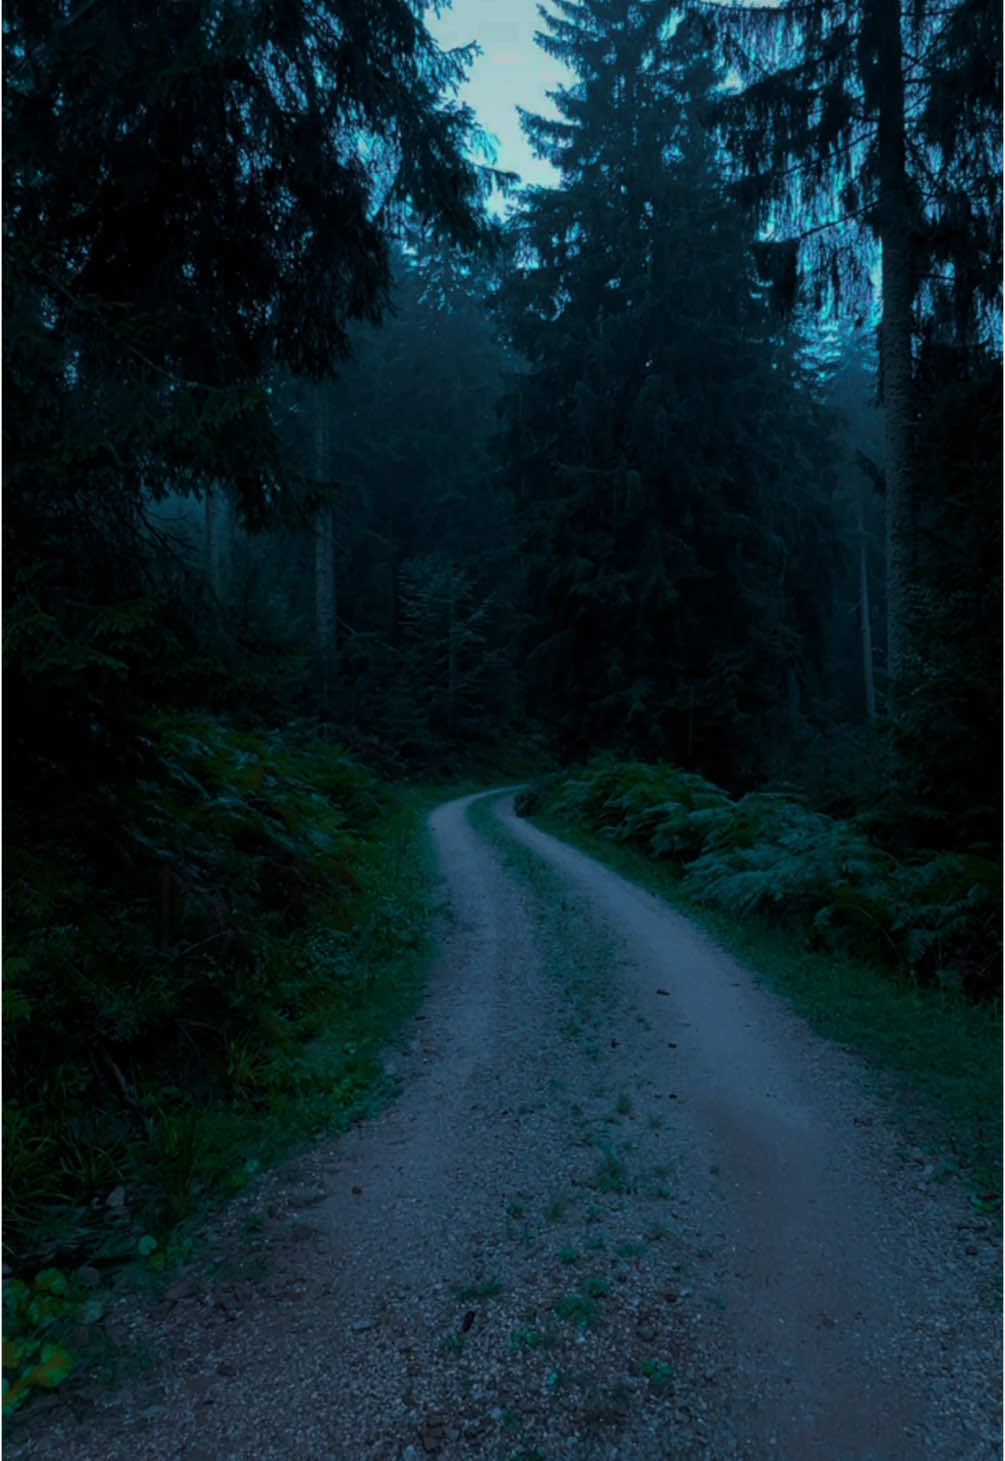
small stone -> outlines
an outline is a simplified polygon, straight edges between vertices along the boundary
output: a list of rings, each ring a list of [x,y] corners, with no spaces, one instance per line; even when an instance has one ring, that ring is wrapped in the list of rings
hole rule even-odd
[[[364,1318],[354,1321],[351,1325],[352,1332],[364,1332],[373,1328],[373,1320]]]
[[[106,1200],[106,1207],[113,1210],[122,1209],[125,1205],[125,1190],[122,1185],[118,1185],[112,1191]]]

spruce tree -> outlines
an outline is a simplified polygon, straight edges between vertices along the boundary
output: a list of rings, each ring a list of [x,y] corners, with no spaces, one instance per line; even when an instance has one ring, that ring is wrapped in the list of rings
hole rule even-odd
[[[279,368],[315,378],[330,374],[345,357],[352,321],[379,319],[388,298],[390,240],[402,209],[472,249],[491,234],[482,206],[490,174],[468,159],[474,119],[453,97],[470,55],[440,53],[423,23],[421,7],[399,0],[329,0],[316,4],[183,0],[157,7],[124,0],[14,0],[5,12],[4,341],[8,682],[17,711],[9,727],[23,794],[72,806],[84,785],[129,779],[136,716],[154,703],[218,699],[223,677],[204,649],[206,618],[188,593],[170,591],[150,504],[170,492],[202,494],[225,488],[248,525],[262,524],[288,487],[275,420],[274,376]]]
[[[886,424],[886,536],[887,672],[892,683],[902,675],[907,654],[918,506],[915,364],[918,333],[950,333],[959,347],[979,345],[988,303],[998,294],[1000,279],[1000,178],[1001,42],[999,10],[965,0],[901,5],[900,0],[785,0],[778,6],[708,6],[722,33],[725,55],[744,85],[723,99],[719,118],[736,163],[738,190],[768,233],[779,284],[791,303],[799,289],[819,308],[848,302],[862,319],[867,312],[872,238],[880,249],[882,316],[880,331],[881,390]]]
[[[516,264],[497,301],[503,332],[529,364],[512,382],[507,411],[507,461],[523,519],[530,578],[529,697],[550,711],[570,752],[603,741],[699,764],[723,776],[752,774],[772,716],[791,729],[798,716],[798,687],[815,652],[820,584],[809,555],[826,562],[825,468],[818,469],[813,400],[797,386],[793,355],[754,286],[744,217],[721,193],[708,121],[711,31],[700,16],[679,16],[671,5],[559,0],[539,42],[574,71],[577,81],[554,93],[559,119],[525,118],[527,134],[562,174],[558,189],[529,191],[511,229]]]

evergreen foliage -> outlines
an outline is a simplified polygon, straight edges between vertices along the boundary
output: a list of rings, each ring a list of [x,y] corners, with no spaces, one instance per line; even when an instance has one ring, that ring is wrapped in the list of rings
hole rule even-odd
[[[578,81],[554,94],[562,119],[524,118],[531,141],[563,171],[560,189],[528,192],[510,230],[516,263],[499,292],[497,307],[504,335],[529,363],[513,380],[507,403],[505,453],[524,532],[532,623],[527,641],[530,694],[555,724],[566,752],[611,743],[702,765],[728,778],[756,779],[760,762],[754,744],[792,731],[801,687],[818,655],[832,530],[828,500],[827,424],[754,282],[744,218],[723,196],[708,127],[708,97],[714,82],[708,25],[665,6],[637,6],[614,0],[547,11],[544,46],[574,69]]]
[[[518,798],[516,809],[526,815],[548,812],[615,840],[633,843],[654,858],[666,860],[683,874],[683,889],[697,900],[743,919],[756,915],[779,920],[811,945],[853,955],[929,986],[962,989],[986,1001],[997,998],[1001,949],[1001,862],[971,853],[928,854],[900,860],[874,842],[855,821],[825,816],[787,794],[757,792],[735,800],[701,777],[667,764],[647,765],[599,759],[576,772],[553,778]]]
[[[870,235],[879,244],[881,273],[880,359],[886,435],[886,654],[890,690],[905,672],[917,604],[915,570],[920,454],[916,431],[916,341],[978,352],[996,337],[1001,295],[1001,14],[965,1],[904,6],[887,0],[706,8],[720,24],[725,54],[741,81],[718,101],[717,118],[733,158],[734,191],[753,209],[766,237],[762,249],[783,308],[791,308],[801,287],[819,309],[838,307],[848,295],[861,323],[869,316],[872,252],[865,242]]]
[[[490,447],[505,355],[495,340],[483,306],[489,275],[451,252],[419,239],[395,256],[394,314],[379,331],[363,329],[353,335],[354,356],[334,384],[307,389],[291,383],[280,398],[286,410],[284,434],[291,471],[323,473],[310,490],[331,493],[335,527],[334,572],[337,606],[337,649],[328,718],[350,739],[393,768],[437,765],[504,738],[522,710],[515,654],[521,587],[511,506]],[[256,552],[281,566],[276,625],[289,625],[301,650],[309,649],[313,544],[301,526],[267,535]],[[322,468],[311,461],[317,417],[324,418],[327,444]],[[302,681],[298,696],[305,712],[317,705],[312,686]],[[235,582],[229,599],[241,595]]]

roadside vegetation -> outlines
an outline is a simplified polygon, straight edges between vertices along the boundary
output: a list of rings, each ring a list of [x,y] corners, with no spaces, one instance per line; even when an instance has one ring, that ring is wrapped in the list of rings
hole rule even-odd
[[[755,793],[735,800],[709,781],[679,768],[600,758],[572,771],[544,778],[517,795],[517,811],[674,903],[785,994],[817,1029],[862,1053],[888,1082],[913,1133],[939,1146],[946,1176],[957,1165],[973,1184],[975,1205],[997,1208],[1001,1189],[1001,864],[975,853],[922,851],[903,859],[880,846],[855,820],[824,816],[790,793]]]
[[[86,1303],[72,1273],[132,1264],[164,1270],[186,1255],[196,1219],[213,1203],[233,1196],[262,1167],[318,1135],[340,1129],[389,1093],[378,1052],[417,1004],[427,963],[431,865],[421,815],[438,794],[388,787],[337,747],[319,741],[238,729],[205,715],[171,715],[147,720],[144,773],[122,798],[113,839],[6,850],[4,1183],[5,1193],[5,1406],[15,1407],[33,1386],[49,1388],[63,1376],[51,1335]]]

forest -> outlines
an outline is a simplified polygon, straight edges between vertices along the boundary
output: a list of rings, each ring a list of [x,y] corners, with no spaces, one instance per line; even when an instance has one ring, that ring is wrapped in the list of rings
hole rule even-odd
[[[673,864],[693,894],[736,920],[763,917],[991,1023],[1001,1015],[1001,10],[980,0],[785,0],[771,6],[672,0],[545,0],[537,43],[573,78],[521,126],[558,181],[529,187],[503,169],[460,89],[477,49],[441,50],[424,0],[9,0],[4,27],[4,1036],[5,1325],[23,1337],[4,1379],[5,1407],[57,1382],[66,1356],[43,1340],[81,1262],[171,1264],[190,1214],[237,1189],[270,1153],[351,1119],[378,1097],[376,1049],[412,999],[432,917],[422,819],[442,788],[534,780],[524,802]]]

